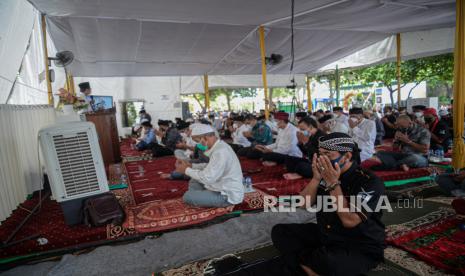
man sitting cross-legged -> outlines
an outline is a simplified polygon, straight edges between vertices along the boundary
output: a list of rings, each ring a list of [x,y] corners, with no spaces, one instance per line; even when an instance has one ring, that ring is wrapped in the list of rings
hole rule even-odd
[[[318,152],[319,138],[325,135],[318,127],[318,125],[316,121],[310,117],[304,117],[298,124],[299,131],[297,132],[298,144],[299,148],[306,156],[306,158],[302,158],[290,156],[287,156],[285,163],[288,173],[283,175],[284,178],[290,180],[299,179],[303,177],[308,178],[312,177],[311,163],[313,155]]]
[[[257,157],[261,157],[264,161],[264,166],[272,166],[277,164],[283,164],[285,161],[287,156],[302,157],[302,153],[298,147],[297,134],[297,128],[289,122],[289,114],[284,112],[277,112],[274,117],[277,123],[279,130],[275,143],[266,146],[262,145],[255,146],[256,152],[258,152]]]
[[[398,152],[380,152],[376,153],[375,160],[381,163],[381,165],[375,166],[371,169],[378,170],[391,170],[400,169],[407,172],[411,168],[419,168],[428,166],[427,154],[430,146],[430,139],[431,135],[429,131],[425,128],[412,121],[412,119],[407,115],[400,115],[397,119],[396,124],[398,129],[395,134],[394,147],[395,150],[401,150]]]
[[[295,224],[280,224],[273,226],[271,234],[273,244],[282,255],[265,262],[247,267],[229,275],[362,275],[369,271],[383,261],[385,233],[385,227],[381,220],[382,214],[381,208],[388,209],[387,200],[384,196],[384,183],[375,175],[359,167],[354,160],[358,158],[358,151],[355,143],[351,137],[342,133],[332,133],[320,139],[319,158],[315,153],[312,164],[313,177],[301,193],[310,204],[319,201],[320,208],[316,207],[316,213],[317,223]],[[328,195],[334,204],[330,207],[325,208],[325,202],[329,202]]]
[[[188,191],[184,194],[183,198],[186,203],[197,206],[206,207],[224,207],[229,205],[238,204],[242,202],[244,195],[244,189],[242,181],[243,177],[240,163],[236,155],[230,146],[217,137],[215,131],[211,126],[202,124],[196,124],[193,128],[191,133],[193,140],[207,148],[205,153],[211,160],[206,164],[192,164],[186,161],[180,160],[176,160],[176,172],[184,174],[191,178]]]

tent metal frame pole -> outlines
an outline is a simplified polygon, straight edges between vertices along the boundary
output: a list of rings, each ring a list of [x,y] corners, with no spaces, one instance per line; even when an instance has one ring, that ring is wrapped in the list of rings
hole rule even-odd
[[[204,76],[204,84],[205,102],[205,112],[208,112],[210,109],[210,96],[209,89],[208,76],[206,73]]]
[[[44,59],[45,69],[45,78],[47,83],[48,103],[48,104],[53,106],[54,104],[54,100],[52,92],[52,86],[50,78],[50,72],[48,55],[47,42],[46,20],[45,14],[41,13],[41,24],[43,48]]]
[[[265,42],[264,27],[260,26],[258,30],[259,32],[260,49],[261,57],[262,77],[264,91],[265,103],[265,117],[267,121],[269,118],[269,104],[270,104],[268,92],[267,81],[267,74],[265,57],[266,53],[265,48]]]
[[[306,76],[306,83],[307,101],[307,111],[310,112],[312,111],[313,105],[312,107],[311,91],[310,87],[311,79],[309,76]]]
[[[76,96],[75,86],[74,82],[74,78],[71,73],[67,73],[67,80],[68,90],[71,94]]]
[[[397,82],[397,105],[399,109],[401,106],[401,34],[399,33],[397,33],[396,38],[396,48],[397,62],[396,66]]]
[[[455,37],[454,60],[454,78],[453,109],[453,128],[454,130],[453,145],[452,165],[456,172],[465,166],[465,146],[463,138],[464,134],[464,123],[465,83],[464,75],[465,71],[465,61],[464,63],[465,55],[465,0],[456,0],[456,22]]]
[[[335,80],[336,98],[336,106],[339,107],[340,105],[340,78],[338,65],[336,65],[335,74]]]

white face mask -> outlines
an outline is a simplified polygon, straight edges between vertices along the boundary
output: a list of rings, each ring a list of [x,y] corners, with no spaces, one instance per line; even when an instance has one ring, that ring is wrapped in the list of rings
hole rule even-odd
[[[239,128],[238,127],[238,126],[235,122],[233,125],[234,130],[235,129]]]
[[[355,123],[357,123],[359,120],[357,118],[353,117],[351,117],[350,120]]]
[[[415,116],[418,118],[422,117],[423,116],[423,112],[415,112]]]

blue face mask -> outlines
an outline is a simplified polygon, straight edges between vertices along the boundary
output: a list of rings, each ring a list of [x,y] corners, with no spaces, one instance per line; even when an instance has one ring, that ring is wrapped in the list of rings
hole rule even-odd
[[[304,136],[309,137],[310,135],[309,131],[307,130],[306,130],[302,132]]]
[[[204,152],[208,150],[208,146],[198,143],[196,146],[198,149]]]
[[[333,160],[331,160],[331,162],[333,166],[334,168],[336,164],[339,163],[340,159],[341,160],[343,156],[342,154],[341,156]],[[344,163],[340,164],[339,165],[340,169],[341,168],[345,165],[345,161]]]

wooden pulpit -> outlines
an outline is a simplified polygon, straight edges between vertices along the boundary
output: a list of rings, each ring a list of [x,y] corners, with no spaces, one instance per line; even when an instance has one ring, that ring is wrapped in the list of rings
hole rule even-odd
[[[85,113],[86,120],[95,124],[96,129],[99,140],[100,147],[104,163],[107,169],[110,164],[119,163],[121,160],[121,156],[119,140],[117,125],[116,120],[116,110],[113,106],[113,108],[105,110],[94,112],[89,112]]]

